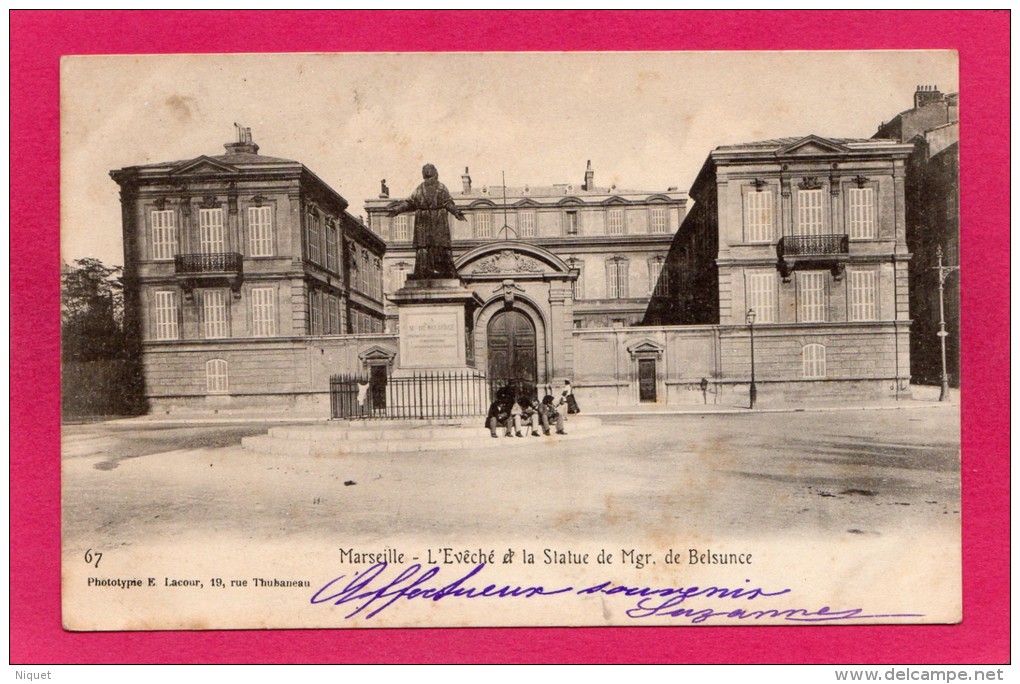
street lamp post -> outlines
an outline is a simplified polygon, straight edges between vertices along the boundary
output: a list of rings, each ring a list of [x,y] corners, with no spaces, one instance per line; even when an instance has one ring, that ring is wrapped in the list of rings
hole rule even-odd
[[[747,310],[746,317],[746,321],[749,327],[750,337],[751,375],[749,392],[750,404],[750,408],[754,409],[756,404],[757,392],[755,373],[754,331],[754,323],[756,316],[755,312],[753,308]]]
[[[932,269],[938,271],[939,285],[939,309],[940,315],[938,336],[940,340],[941,350],[941,387],[939,401],[948,401],[949,383],[946,358],[946,338],[948,334],[945,328],[944,311],[944,282],[951,273],[958,270],[959,266],[943,266],[942,260],[943,256],[941,245],[936,247],[937,266]]]

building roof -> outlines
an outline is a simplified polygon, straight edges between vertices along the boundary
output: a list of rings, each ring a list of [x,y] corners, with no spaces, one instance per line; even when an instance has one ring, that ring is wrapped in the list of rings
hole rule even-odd
[[[213,156],[205,156],[173,161],[167,161],[149,164],[137,165],[128,168],[146,169],[166,167],[175,167],[186,164],[200,158],[208,159],[225,164],[237,166],[244,165],[289,164],[301,164],[294,160],[273,157],[252,153],[232,153]]]
[[[750,148],[748,147],[770,149],[775,148],[777,149],[786,147],[810,137],[822,137],[818,136],[805,135],[796,137],[785,137],[728,145],[719,146],[715,149],[722,150]],[[872,139],[866,138],[846,138],[824,137],[825,140],[839,144],[862,143],[867,143],[876,142]]]

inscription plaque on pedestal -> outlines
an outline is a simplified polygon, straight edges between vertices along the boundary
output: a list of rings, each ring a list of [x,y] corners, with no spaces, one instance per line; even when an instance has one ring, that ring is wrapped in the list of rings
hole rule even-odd
[[[405,308],[400,311],[400,345],[401,367],[418,368],[464,366],[466,362],[464,339],[464,318],[463,307],[437,306]]]

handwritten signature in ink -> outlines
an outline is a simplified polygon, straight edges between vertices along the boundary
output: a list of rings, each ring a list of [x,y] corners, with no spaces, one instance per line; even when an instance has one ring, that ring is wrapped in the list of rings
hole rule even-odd
[[[730,588],[717,586],[661,587],[628,586],[608,581],[577,589],[571,586],[550,588],[541,585],[485,584],[480,577],[487,564],[478,564],[462,576],[447,583],[435,579],[441,570],[438,566],[424,568],[420,563],[397,569],[398,573],[390,579],[380,577],[387,569],[388,563],[380,562],[350,576],[340,575],[326,583],[311,596],[311,604],[329,604],[351,608],[345,620],[361,615],[369,620],[400,600],[426,600],[436,602],[447,599],[532,599],[538,597],[569,594],[581,596],[600,595],[628,597],[636,601],[624,614],[635,620],[657,617],[685,619],[695,625],[714,619],[747,620],[777,619],[793,622],[814,623],[885,618],[923,617],[923,614],[865,614],[862,608],[837,610],[827,606],[816,609],[794,608],[775,609],[702,607],[688,603],[691,599],[732,600],[750,601],[790,594],[791,588],[772,590],[749,586]]]

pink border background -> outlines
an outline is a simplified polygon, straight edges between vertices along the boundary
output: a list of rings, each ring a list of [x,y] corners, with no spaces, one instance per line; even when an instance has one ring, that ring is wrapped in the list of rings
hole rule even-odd
[[[1009,661],[1009,184],[1009,12],[552,12],[178,12],[17,11],[11,13],[11,556],[10,657],[11,663],[476,662],[871,663],[1004,663]],[[65,54],[361,51],[736,50],[956,49],[960,53],[962,199],[963,385],[964,622],[954,626],[831,626],[827,627],[336,630],[124,633],[63,632],[60,619],[59,412],[59,58]]]

